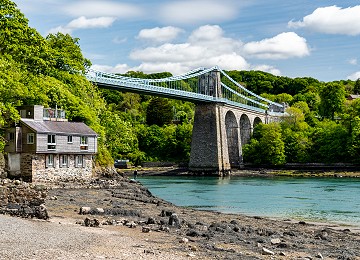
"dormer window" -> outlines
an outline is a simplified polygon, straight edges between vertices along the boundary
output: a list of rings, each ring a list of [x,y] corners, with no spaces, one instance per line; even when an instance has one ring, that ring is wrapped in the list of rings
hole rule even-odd
[[[81,136],[80,141],[80,150],[88,150],[88,137],[86,136]]]
[[[48,140],[47,144],[48,150],[56,150],[56,135],[53,134],[49,134],[48,136]]]

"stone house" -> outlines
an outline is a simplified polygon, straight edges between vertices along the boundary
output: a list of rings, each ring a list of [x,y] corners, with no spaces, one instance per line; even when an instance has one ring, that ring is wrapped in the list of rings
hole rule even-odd
[[[69,122],[65,117],[65,111],[56,109],[48,109],[36,104],[35,106],[23,106],[19,108],[21,119],[14,127],[7,129],[5,137],[7,141],[5,148],[6,156],[6,169],[10,177],[15,177],[34,182],[43,181],[70,180],[89,180],[92,176],[93,158],[97,151],[97,133],[82,122]]]

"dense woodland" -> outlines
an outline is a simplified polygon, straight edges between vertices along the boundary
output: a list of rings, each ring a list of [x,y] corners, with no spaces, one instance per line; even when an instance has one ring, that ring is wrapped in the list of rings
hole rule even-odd
[[[194,114],[194,104],[186,102],[130,93],[123,93],[112,90],[100,89],[88,82],[83,73],[91,66],[91,62],[82,55],[78,39],[61,33],[51,34],[44,38],[35,29],[28,27],[28,21],[12,1],[2,0],[0,4],[0,153],[4,149],[5,141],[3,137],[4,129],[20,119],[16,107],[20,105],[42,104],[46,107],[59,107],[66,110],[69,121],[83,121],[99,134],[99,152],[96,160],[99,165],[111,165],[114,159],[128,159],[135,164],[145,161],[166,161],[185,162],[189,160],[192,127]],[[288,115],[283,122],[256,126],[250,143],[244,147],[244,161],[260,164],[283,164],[289,162],[323,162],[330,163],[341,162],[360,163],[360,99],[350,101],[345,98],[350,94],[360,94],[360,80],[354,81],[347,80],[325,83],[312,78],[291,78],[278,76],[258,71],[228,71],[231,77],[252,91],[276,102],[285,102],[289,104]],[[141,72],[131,72],[125,74],[130,76],[160,78],[172,75],[168,72],[147,75]]]

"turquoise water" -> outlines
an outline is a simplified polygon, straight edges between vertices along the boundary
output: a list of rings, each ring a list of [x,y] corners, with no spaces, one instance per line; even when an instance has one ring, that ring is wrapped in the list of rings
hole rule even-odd
[[[360,226],[360,179],[352,178],[302,178],[280,177],[267,178],[247,177],[237,177],[221,178],[213,177],[165,176],[157,177],[142,177],[138,179],[144,186],[148,187],[153,194],[177,205],[229,213],[242,213],[248,215],[287,218],[302,220],[325,222],[333,222]]]

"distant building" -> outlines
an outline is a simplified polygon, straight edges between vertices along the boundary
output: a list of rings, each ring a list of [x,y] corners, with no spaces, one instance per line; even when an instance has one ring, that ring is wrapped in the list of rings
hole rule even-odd
[[[97,133],[82,122],[69,122],[65,117],[65,111],[56,109],[48,109],[36,104],[35,106],[25,106],[19,107],[21,120],[15,127],[7,129],[6,134],[6,142],[5,152],[7,153],[6,168],[10,176],[23,178],[24,180],[36,182],[41,181],[72,180],[86,180],[92,178],[93,157],[97,152]]]

